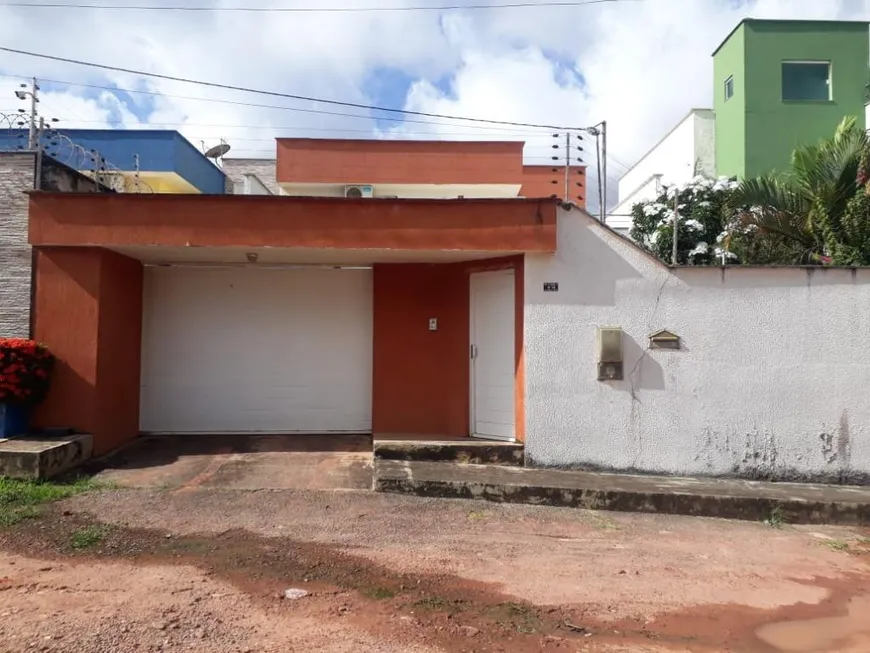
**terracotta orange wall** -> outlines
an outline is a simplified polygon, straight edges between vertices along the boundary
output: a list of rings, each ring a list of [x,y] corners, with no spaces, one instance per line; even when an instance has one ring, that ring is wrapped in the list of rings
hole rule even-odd
[[[34,419],[40,426],[71,426],[92,433],[97,426],[98,404],[95,389],[97,381],[97,341],[99,329],[99,300],[102,271],[101,257],[92,250],[83,249],[55,250],[36,250],[36,264],[34,302],[34,338],[46,344],[57,358],[49,396],[39,409]]]
[[[105,453],[138,435],[142,297],[142,267],[139,262],[101,248],[39,248],[36,252],[34,319],[34,337],[48,346],[58,360],[49,396],[37,412],[35,420],[37,426],[68,426],[94,435],[95,454]]]
[[[524,166],[521,196],[528,198],[548,198],[555,194],[561,200],[564,195],[564,167],[546,165],[548,166]],[[586,181],[585,166],[572,167],[569,173],[569,190],[572,202],[582,208],[586,208]]]
[[[523,142],[499,142],[317,139],[277,139],[277,182],[349,184],[518,184],[522,171]]]
[[[516,418],[517,440],[524,441],[523,299],[523,257],[512,257],[468,263],[431,265],[415,264],[387,264],[374,267],[373,433],[380,435],[392,434],[445,436],[469,436],[470,408],[470,298],[469,294],[470,276],[473,272],[511,268],[515,269],[516,341]],[[438,330],[434,332],[428,330],[429,318],[438,318]]]
[[[96,445],[96,451],[112,449],[137,436],[139,432],[139,413],[140,391],[143,265],[138,261],[103,249],[103,274],[100,299],[98,354],[98,398],[100,414],[99,438],[102,442]]]
[[[450,265],[387,264],[374,266],[373,275],[374,294],[373,389],[373,432],[377,434],[407,434],[461,436],[468,434],[469,315],[468,310],[469,292],[466,275],[461,267]],[[438,331],[428,331],[429,318],[438,318]]]
[[[30,195],[29,239],[32,245],[105,246],[262,246],[306,248],[507,251],[555,252],[556,246],[556,226],[557,202],[550,200],[495,199],[491,200],[389,200],[330,198],[293,198],[278,196],[212,196],[177,194],[83,194],[39,192]]]
[[[142,306],[142,267],[139,262],[100,248],[40,248],[36,249],[35,338],[47,344],[59,359],[51,391],[35,418],[38,426],[70,426],[95,435],[95,452],[101,455],[138,435]],[[523,260],[522,256],[455,264],[387,264],[374,266],[373,431],[378,434],[413,434],[439,436],[464,436],[469,434],[469,285],[472,272],[515,268],[516,333],[515,338],[516,439],[524,440],[523,297]],[[438,318],[438,331],[428,331],[428,321]]]

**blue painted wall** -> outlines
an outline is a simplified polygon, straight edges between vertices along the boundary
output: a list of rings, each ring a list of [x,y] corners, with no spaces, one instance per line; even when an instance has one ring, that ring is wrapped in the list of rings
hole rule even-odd
[[[226,179],[225,174],[203,155],[203,153],[179,133],[173,131],[174,139],[174,159],[176,172],[202,192],[208,194],[224,194],[226,190]]]
[[[132,172],[135,168],[134,155],[139,155],[139,169],[144,172],[174,172],[205,194],[223,194],[225,190],[225,175],[194,146],[176,131],[168,130],[97,130],[59,129],[59,133],[64,135],[86,150],[97,150],[103,158],[119,170]],[[27,135],[25,130],[0,130],[0,150],[15,150],[27,145]],[[62,144],[52,147],[49,142],[43,142],[48,151],[57,150],[55,158],[75,168],[81,169],[87,166],[67,147]],[[45,140],[52,141],[49,135]]]

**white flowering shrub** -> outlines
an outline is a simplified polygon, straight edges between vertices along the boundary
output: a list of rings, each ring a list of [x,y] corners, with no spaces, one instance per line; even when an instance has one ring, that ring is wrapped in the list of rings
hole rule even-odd
[[[738,258],[731,247],[737,227],[731,207],[731,197],[738,185],[735,180],[726,178],[712,179],[698,176],[685,185],[665,187],[661,195],[654,201],[635,204],[632,209],[633,224],[630,235],[639,244],[664,261],[671,264],[673,242],[675,206],[678,214],[677,237],[678,252],[677,263],[683,265],[718,265],[737,262]]]

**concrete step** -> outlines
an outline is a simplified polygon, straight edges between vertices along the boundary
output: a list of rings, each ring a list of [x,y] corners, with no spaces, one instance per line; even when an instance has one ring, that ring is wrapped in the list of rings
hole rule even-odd
[[[438,441],[406,440],[375,440],[373,446],[375,460],[431,462],[448,462],[483,465],[522,466],[524,462],[524,449],[523,444],[466,439]]]
[[[53,437],[37,437],[31,436],[8,439],[0,441],[0,476],[22,479],[44,479],[54,477],[82,464],[91,457],[93,448],[93,439],[91,435],[78,434]]]
[[[642,476],[466,464],[375,460],[374,490],[431,497],[469,499],[602,510],[690,515],[761,521],[773,518],[788,523],[870,525],[870,487],[758,482],[735,480]]]

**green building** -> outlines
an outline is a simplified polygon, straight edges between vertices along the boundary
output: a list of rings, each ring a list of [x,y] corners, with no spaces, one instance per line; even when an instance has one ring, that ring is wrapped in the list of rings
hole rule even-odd
[[[746,19],[735,28],[714,54],[716,144],[716,167],[719,175],[745,177],[788,168],[793,150],[799,145],[813,143],[832,134],[844,116],[853,116],[865,127],[865,109],[870,61],[870,41],[867,22],[762,20]]]

